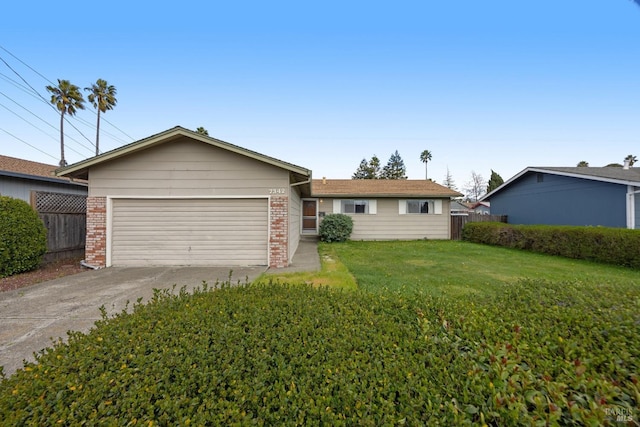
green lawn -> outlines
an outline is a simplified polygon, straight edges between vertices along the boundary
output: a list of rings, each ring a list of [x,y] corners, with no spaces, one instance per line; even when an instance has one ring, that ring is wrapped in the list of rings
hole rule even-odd
[[[448,295],[473,294],[489,295],[501,291],[504,286],[524,278],[540,279],[557,282],[574,281],[596,284],[616,283],[637,286],[640,282],[640,271],[579,260],[575,260],[498,247],[455,241],[385,241],[373,242],[351,241],[338,244],[321,244],[321,251],[331,250],[356,278],[358,286],[366,290],[378,291],[383,289],[411,292],[420,291],[436,295],[444,293]]]

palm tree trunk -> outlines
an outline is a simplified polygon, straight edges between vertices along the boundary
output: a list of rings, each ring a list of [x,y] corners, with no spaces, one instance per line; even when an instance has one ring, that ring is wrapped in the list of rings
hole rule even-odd
[[[427,162],[425,162],[425,180],[428,180],[428,175]]]
[[[64,150],[64,135],[63,131],[64,115],[64,109],[61,113],[60,128],[60,143],[61,155],[60,166],[63,167],[67,165],[67,163],[65,159]]]
[[[99,141],[100,121],[100,110],[98,107],[97,118],[97,122],[96,141],[96,156],[100,155],[99,154]]]

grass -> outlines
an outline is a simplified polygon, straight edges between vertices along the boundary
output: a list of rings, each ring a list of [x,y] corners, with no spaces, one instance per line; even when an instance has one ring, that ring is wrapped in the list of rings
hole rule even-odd
[[[351,241],[333,245],[329,248],[321,246],[324,251],[330,250],[356,278],[359,288],[374,291],[388,290],[407,292],[419,291],[437,295],[490,295],[500,291],[507,285],[523,279],[539,279],[556,282],[575,281],[597,284],[617,283],[640,284],[640,271],[620,267],[533,253],[517,250],[457,241],[385,241],[373,242]]]
[[[333,288],[351,289],[353,290],[357,289],[356,280],[344,264],[338,258],[335,253],[336,246],[328,244],[319,244],[319,252],[321,264],[321,272],[275,273],[264,273],[254,282],[264,284],[272,282],[298,284],[302,283],[315,286],[325,286]]]

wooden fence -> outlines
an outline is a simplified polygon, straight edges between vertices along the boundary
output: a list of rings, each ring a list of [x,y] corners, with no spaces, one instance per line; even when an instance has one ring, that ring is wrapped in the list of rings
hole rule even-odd
[[[38,213],[47,230],[47,252],[44,257],[45,262],[84,255],[86,231],[86,196],[70,194],[35,191],[31,191],[31,204]]]
[[[451,240],[462,240],[462,231],[465,224],[469,222],[507,222],[507,215],[490,215],[475,213],[472,212],[465,215],[451,215]]]

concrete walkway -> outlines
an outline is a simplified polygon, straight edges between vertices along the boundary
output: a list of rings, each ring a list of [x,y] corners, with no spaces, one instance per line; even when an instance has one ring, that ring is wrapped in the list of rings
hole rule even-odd
[[[275,274],[314,271],[320,271],[321,267],[318,251],[318,238],[314,236],[303,236],[300,241],[291,263],[288,267],[284,268],[272,269],[267,270],[267,274]]]
[[[112,267],[95,271],[89,271],[24,288],[0,293],[0,363],[7,377],[23,366],[23,360],[34,361],[33,353],[50,346],[53,340],[60,338],[66,339],[68,330],[88,332],[101,317],[99,307],[104,306],[109,316],[121,312],[129,301],[130,308],[140,298],[146,301],[153,296],[153,289],[170,289],[175,284],[177,290],[184,286],[190,291],[206,280],[211,287],[217,281],[222,282],[227,281],[232,271],[231,284],[252,282],[265,271],[267,267],[141,267],[119,268]],[[269,273],[316,271],[321,268],[317,248],[317,240],[304,238],[299,245],[290,267],[270,270]]]
[[[0,365],[4,367],[4,374],[10,375],[23,366],[22,360],[34,361],[33,353],[52,345],[52,339],[62,338],[66,340],[68,330],[88,332],[101,317],[99,307],[104,306],[109,316],[122,311],[126,306],[128,300],[131,307],[140,298],[146,301],[153,296],[153,289],[169,289],[176,283],[176,290],[184,286],[189,290],[201,285],[206,280],[211,287],[217,280],[221,282],[228,280],[231,268],[212,268],[184,267],[164,268],[160,267],[118,268],[113,267],[94,271],[89,271],[24,288],[0,293]],[[235,284],[254,281],[267,267],[234,267],[231,282]]]

